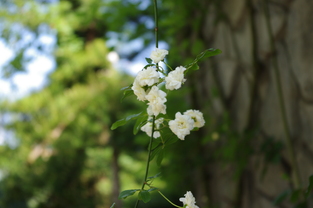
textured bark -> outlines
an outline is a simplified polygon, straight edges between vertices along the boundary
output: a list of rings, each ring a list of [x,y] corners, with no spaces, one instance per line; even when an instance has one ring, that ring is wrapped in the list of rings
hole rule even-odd
[[[292,141],[292,146],[295,150],[296,162],[300,170],[301,187],[306,188],[309,176],[313,174],[312,158],[313,154],[313,46],[313,0],[274,0],[270,1],[260,0],[224,0],[217,6],[213,7],[215,1],[208,1],[206,13],[190,12],[195,15],[192,20],[202,19],[203,27],[198,32],[191,32],[189,38],[192,43],[197,38],[203,41],[206,48],[214,47],[223,50],[222,54],[200,65],[202,69],[190,77],[188,81],[193,90],[190,100],[192,105],[206,113],[216,121],[204,130],[204,135],[214,135],[214,126],[221,121],[225,112],[229,112],[231,123],[231,128],[243,137],[246,133],[257,129],[257,131],[247,143],[254,151],[239,178],[234,179],[232,165],[221,165],[219,160],[201,167],[195,173],[200,177],[206,176],[203,180],[208,187],[206,193],[198,194],[199,199],[209,196],[210,204],[220,207],[260,208],[283,207],[292,207],[287,202],[274,206],[272,202],[282,192],[295,186],[294,182],[283,179],[283,175],[287,175],[292,178],[293,172],[292,158],[285,147],[280,153],[282,159],[276,164],[265,162],[263,153],[257,152],[262,144],[267,140],[272,139],[276,142],[281,142],[286,146],[286,127],[283,120],[282,107],[279,100],[278,84],[273,61],[276,57],[279,72],[288,130]],[[226,142],[228,138],[220,138],[221,139],[204,147],[208,155],[214,149]],[[269,19],[272,26],[272,35],[267,28],[264,4],[268,4],[270,15]],[[215,23],[211,23],[219,16],[224,16]],[[271,39],[274,40],[274,51],[271,45]],[[213,90],[219,91],[218,96],[214,95]],[[205,190],[202,186],[197,189]],[[187,22],[186,29],[190,28]],[[265,166],[267,171],[263,174]],[[191,55],[186,51],[186,55]]]

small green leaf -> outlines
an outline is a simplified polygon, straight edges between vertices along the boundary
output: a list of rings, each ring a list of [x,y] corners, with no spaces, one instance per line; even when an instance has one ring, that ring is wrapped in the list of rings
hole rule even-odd
[[[167,138],[165,142],[165,146],[166,144],[167,146],[176,142],[179,140],[177,136],[176,135],[172,133],[169,133],[165,135],[166,137],[164,138]]]
[[[141,127],[146,123],[148,118],[148,114],[145,114],[145,115],[138,117],[133,129],[133,134],[136,135]]]
[[[118,198],[120,199],[124,199],[128,197],[129,196],[133,195],[135,193],[141,189],[132,189],[130,190],[125,190],[120,193]]]
[[[133,95],[134,95],[134,93],[132,89],[128,89],[126,90],[125,90],[121,99],[121,103],[126,97]]]
[[[149,67],[154,66],[154,64],[148,64],[144,66],[145,69]]]
[[[156,175],[148,177],[148,180],[150,180],[161,176],[161,172],[157,173]]]
[[[161,165],[164,155],[164,150],[163,147],[157,156],[157,158],[156,162],[158,166],[162,166]]]
[[[191,70],[198,70],[199,68],[198,64],[197,63],[203,59],[206,58],[214,56],[219,54],[223,52],[221,50],[217,49],[209,48],[211,49],[208,49],[199,54],[193,62],[185,66],[186,70],[187,69],[185,73],[186,73]]]
[[[130,120],[136,119],[144,112],[139,112],[141,113],[131,115],[123,119],[121,119],[112,124],[111,129],[112,130],[113,130],[119,127],[124,125]]]
[[[114,202],[110,207],[110,208],[114,208],[115,204]]]
[[[157,188],[153,187],[155,188],[151,188],[147,191],[150,192],[154,191],[159,189]]]
[[[208,49],[204,51],[197,56],[197,58],[199,61],[203,58],[206,58],[214,56],[222,53],[222,51],[218,49],[217,49],[212,48]]]
[[[150,58],[146,58],[144,59],[148,62],[146,63],[152,64],[152,59]]]
[[[200,67],[199,66],[197,63],[195,63],[187,69],[192,70],[194,71],[199,70]]]
[[[149,202],[151,200],[151,196],[149,192],[147,190],[143,190],[141,191],[140,191],[138,196],[140,200],[141,200],[145,203]]]
[[[154,148],[150,156],[150,161],[152,161],[156,155],[158,155],[162,149],[162,147],[161,149],[162,145],[157,146],[155,149]]]

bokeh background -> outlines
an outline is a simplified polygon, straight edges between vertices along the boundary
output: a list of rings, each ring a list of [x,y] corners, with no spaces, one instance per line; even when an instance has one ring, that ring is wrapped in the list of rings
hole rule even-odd
[[[122,93],[121,88],[132,84],[135,73],[143,68],[144,60],[154,48],[153,2],[146,0],[0,0],[0,56],[1,60],[0,115],[0,208],[108,208],[114,203],[116,208],[134,206],[135,197],[118,200],[120,190],[140,188],[144,172],[148,137],[143,133],[133,136],[133,122],[111,132],[110,126],[117,120],[146,109],[145,105],[137,101],[135,97],[128,97],[121,102]],[[154,183],[173,202],[181,204],[178,199],[189,190],[193,192],[200,208],[237,208],[312,207],[313,163],[313,0],[196,0],[190,1],[172,0],[159,2],[159,23],[160,47],[168,49],[167,62],[173,67],[190,63],[200,52],[211,47],[221,49],[223,53],[200,63],[200,70],[189,74],[183,88],[168,95],[167,113],[172,116],[178,111],[182,112],[190,108],[202,110],[207,126],[176,143],[166,147],[164,160],[160,168],[152,161],[151,174],[163,173]],[[149,204],[140,203],[140,207],[172,207],[160,196],[155,194]]]

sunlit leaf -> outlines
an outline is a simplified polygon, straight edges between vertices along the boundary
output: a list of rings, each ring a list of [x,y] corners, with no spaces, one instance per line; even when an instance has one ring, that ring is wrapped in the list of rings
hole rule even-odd
[[[120,193],[118,198],[120,199],[124,199],[127,198],[127,197],[132,195],[138,191],[140,190],[138,189],[133,189],[129,190],[125,190]]]
[[[140,191],[138,196],[140,200],[141,200],[145,203],[149,202],[151,200],[151,196],[149,192],[147,190],[143,190],[141,191]]]

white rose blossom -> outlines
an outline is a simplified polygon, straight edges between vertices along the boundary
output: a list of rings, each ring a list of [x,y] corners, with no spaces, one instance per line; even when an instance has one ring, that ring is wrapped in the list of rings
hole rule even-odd
[[[145,101],[146,100],[146,96],[147,94],[144,88],[140,85],[136,79],[135,80],[132,87],[131,88],[136,96],[137,96],[137,99],[141,101]]]
[[[169,123],[169,126],[171,130],[174,134],[176,134],[179,139],[184,140],[186,135],[190,134],[190,132],[193,128],[194,124],[194,121],[191,117],[187,115],[183,115],[179,112],[178,111],[175,115],[175,120],[171,120]]]
[[[149,122],[153,118],[149,117],[148,121],[145,125],[141,127],[141,130],[145,132],[146,132],[146,134],[150,137],[151,137],[152,131],[152,122]],[[160,136],[160,132],[156,129],[159,129],[161,124],[162,124],[164,119],[162,118],[160,118],[155,120],[155,130],[153,136],[155,138],[161,137]]]
[[[159,113],[166,114],[166,105],[163,104],[167,101],[166,97],[166,93],[159,89],[158,87],[154,86],[153,86],[150,91],[147,95],[146,98],[149,102],[148,105],[149,105],[147,110],[148,114],[148,115],[153,116],[151,115],[157,116]]]
[[[137,79],[138,84],[142,86],[151,86],[159,81],[159,74],[156,70],[156,68],[151,67],[147,67],[149,68],[143,70],[138,73],[135,79],[136,81]]]
[[[150,57],[154,63],[157,63],[163,60],[168,53],[168,51],[164,49],[160,49],[156,48],[151,54]]]
[[[196,202],[194,197],[192,193],[190,191],[186,191],[188,192],[183,196],[186,196],[179,199],[182,203],[183,202],[184,207],[186,204],[186,208],[200,208],[196,205],[195,204]]]
[[[204,120],[202,112],[201,112],[198,110],[188,110],[183,114],[186,115],[187,115],[191,117],[194,121],[194,127],[196,128],[200,128],[204,126],[205,122],[205,120]]]
[[[166,85],[165,84],[166,89],[172,90],[177,89],[179,89],[181,86],[186,80],[185,78],[184,80],[184,72],[186,69],[185,67],[181,66],[179,67],[175,67],[177,68],[173,71],[171,71],[165,79]]]

